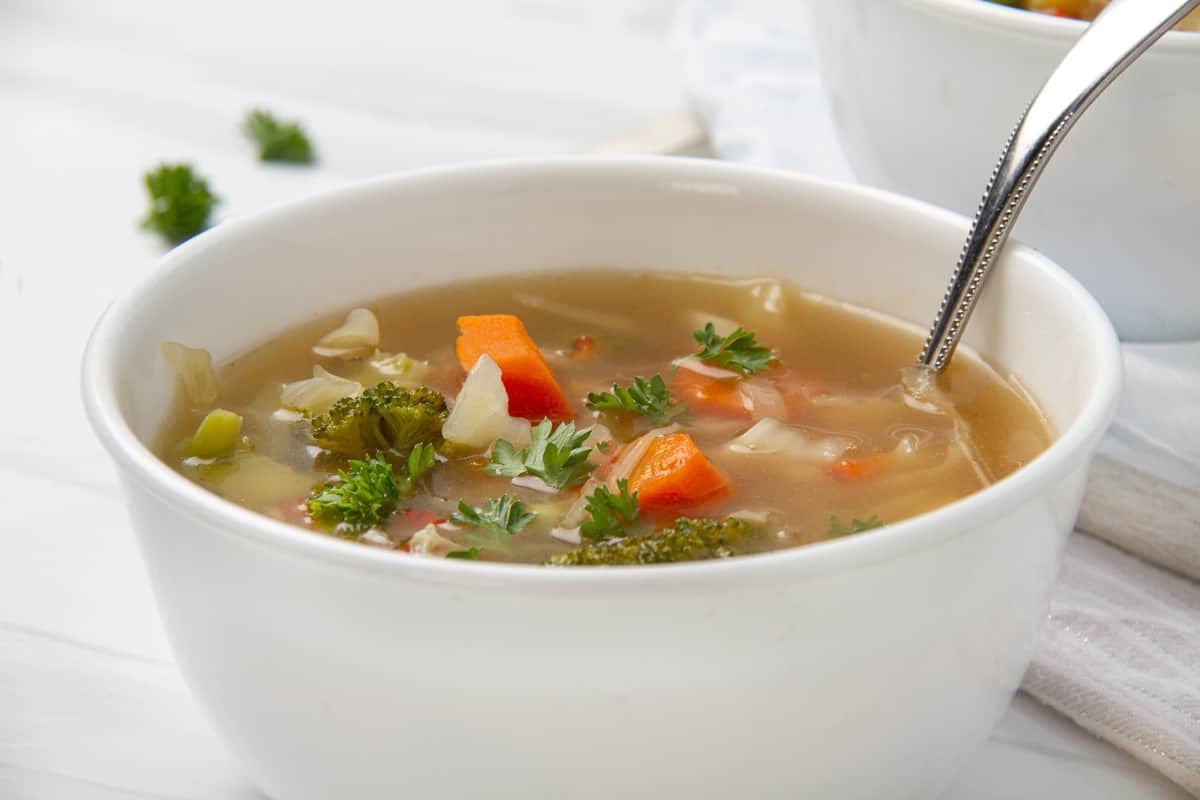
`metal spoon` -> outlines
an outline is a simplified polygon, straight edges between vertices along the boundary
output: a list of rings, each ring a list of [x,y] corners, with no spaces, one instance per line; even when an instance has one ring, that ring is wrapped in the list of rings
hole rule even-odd
[[[1200,0],[1113,0],[1088,28],[1056,68],[1018,122],[1003,151],[985,191],[955,271],[918,360],[926,384],[947,366],[979,297],[980,290],[1015,221],[1046,164],[1077,119],[1119,74],[1194,8],[1200,6]]]

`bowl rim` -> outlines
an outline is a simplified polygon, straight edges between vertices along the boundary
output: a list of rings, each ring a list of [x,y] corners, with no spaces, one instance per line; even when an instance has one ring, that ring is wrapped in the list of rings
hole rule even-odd
[[[610,179],[622,170],[634,179],[689,184],[722,181],[744,188],[835,196],[910,217],[919,224],[968,229],[966,218],[920,201],[878,189],[776,170],[697,159],[650,156],[568,156],[475,162],[426,168],[357,182],[285,203],[221,224],[166,253],[144,278],[110,305],[97,322],[83,356],[81,385],[86,417],[118,468],[123,482],[129,479],[180,514],[198,519],[214,532],[294,556],[387,578],[551,591],[570,585],[580,591],[609,591],[615,586],[654,584],[662,586],[734,584],[779,574],[792,578],[831,574],[907,555],[960,536],[1031,498],[1085,463],[1077,456],[1091,447],[1114,416],[1120,387],[1121,361],[1117,336],[1100,306],[1075,279],[1036,250],[1013,241],[1011,253],[1039,271],[1084,312],[1098,378],[1079,412],[1044,452],[1005,478],[965,498],[863,535],[737,558],[686,563],[586,569],[554,569],[540,565],[471,563],[450,559],[413,558],[312,532],[234,504],[193,483],[161,461],[135,434],[119,408],[116,368],[123,338],[123,321],[179,273],[203,267],[206,253],[226,240],[253,233],[260,225],[281,222],[298,210],[314,210],[385,193],[420,191],[421,184],[462,178],[478,181],[545,180],[567,182]]]
[[[989,25],[1006,31],[1069,44],[1073,43],[1078,38],[1089,23],[1086,21],[1030,11],[984,0],[901,0],[911,6],[920,6],[935,12],[959,19],[985,22]],[[1200,50],[1200,32],[1172,30],[1163,36],[1143,57],[1152,57],[1155,53],[1172,52],[1194,52]]]

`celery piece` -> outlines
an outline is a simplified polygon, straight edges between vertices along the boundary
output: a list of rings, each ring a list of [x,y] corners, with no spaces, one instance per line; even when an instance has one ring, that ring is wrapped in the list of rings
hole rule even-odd
[[[187,455],[202,458],[218,458],[228,456],[235,452],[241,439],[243,417],[233,412],[219,408],[209,412],[201,422],[187,447]]]

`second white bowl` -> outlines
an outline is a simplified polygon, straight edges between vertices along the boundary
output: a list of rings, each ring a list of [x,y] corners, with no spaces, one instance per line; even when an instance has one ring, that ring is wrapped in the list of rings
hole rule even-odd
[[[1085,23],[1017,10],[981,0],[809,0],[824,77],[846,152],[860,180],[964,212],[973,212],[1005,140],[1023,109],[1084,29]],[[1019,222],[1015,235],[1051,256],[1080,279],[1104,306],[1122,338],[1144,340],[1200,338],[1200,275],[1196,229],[1200,179],[1200,33],[1171,32],[1128,70],[1080,120],[1048,167]]]

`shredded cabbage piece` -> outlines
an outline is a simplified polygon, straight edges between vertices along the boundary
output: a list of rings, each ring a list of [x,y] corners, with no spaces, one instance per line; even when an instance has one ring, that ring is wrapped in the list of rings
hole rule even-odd
[[[409,542],[409,551],[412,555],[444,558],[448,553],[464,549],[462,545],[456,543],[444,537],[439,533],[435,524],[429,523],[423,528],[414,533]]]
[[[389,354],[376,349],[367,361],[367,366],[383,379],[388,379],[401,384],[411,383],[421,383],[430,371],[430,362],[414,359],[404,353]]]
[[[205,407],[213,405],[219,397],[219,388],[210,353],[205,349],[191,348],[176,342],[165,341],[160,344],[160,350],[169,367],[183,385],[184,391],[191,405],[198,407]]]
[[[312,415],[318,415],[326,413],[332,405],[342,398],[356,396],[362,392],[364,387],[360,383],[333,374],[318,365],[313,367],[313,377],[286,384],[282,388],[280,396],[281,405],[286,408],[306,412]]]
[[[363,308],[357,308],[350,311],[342,325],[322,337],[312,349],[313,353],[319,356],[347,359],[359,358],[373,352],[378,346],[381,339],[378,320],[370,310]]]
[[[490,356],[484,354],[477,361],[468,374],[442,430],[443,437],[449,442],[477,451],[485,450],[499,439],[505,439],[517,447],[527,446],[531,441],[531,426],[527,420],[511,417],[508,412],[508,394],[503,384],[500,368]]]
[[[847,438],[831,436],[818,437],[800,428],[783,423],[774,418],[765,417],[745,432],[727,444],[727,449],[738,454],[784,454],[807,462],[832,463],[842,456],[852,445],[853,441]]]

